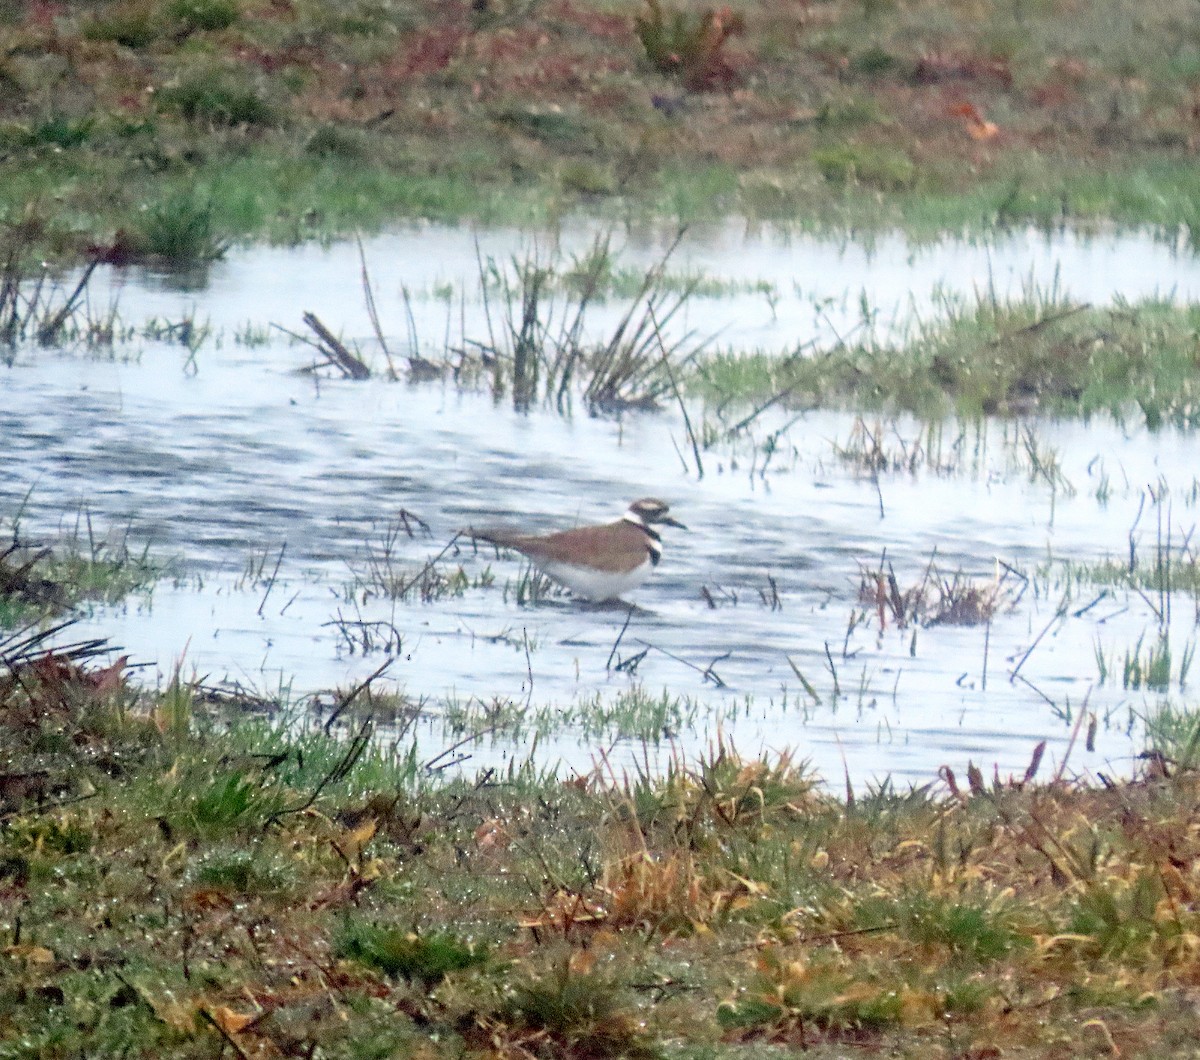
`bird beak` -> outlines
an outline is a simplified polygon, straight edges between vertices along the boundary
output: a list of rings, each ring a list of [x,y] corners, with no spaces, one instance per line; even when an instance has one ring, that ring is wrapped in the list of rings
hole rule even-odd
[[[681,529],[686,530],[688,529],[686,525],[670,516],[665,516],[655,521],[664,525],[669,525]]]

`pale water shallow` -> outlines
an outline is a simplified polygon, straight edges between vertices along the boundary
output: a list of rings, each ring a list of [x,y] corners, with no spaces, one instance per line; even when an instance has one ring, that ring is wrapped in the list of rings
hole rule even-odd
[[[275,322],[298,331],[306,308],[350,338],[369,336],[356,247],[238,250],[191,290],[149,275],[105,275],[91,293],[96,305],[116,298],[125,320],[197,314],[215,333],[190,364],[178,347],[139,340],[134,361],[30,350],[0,372],[0,515],[10,518],[27,494],[25,529],[51,530],[85,506],[96,525],[126,525],[159,556],[176,557],[177,581],[160,583],[150,601],[96,610],[76,632],[107,636],[162,680],[181,659],[185,674],[296,694],[350,684],[377,669],[384,655],[348,653],[336,621],[384,621],[400,635],[403,650],[381,683],[427,699],[418,733],[426,759],[452,740],[437,723],[447,705],[506,696],[535,708],[614,698],[634,684],[696,700],[695,723],[655,746],[619,741],[609,756],[617,763],[705,747],[722,733],[744,754],[790,747],[831,780],[928,782],[942,765],[1022,772],[1037,741],[1048,740],[1047,768],[1063,759],[1082,703],[1098,717],[1095,750],[1071,749],[1068,770],[1127,775],[1142,744],[1140,719],[1156,698],[1100,679],[1096,651],[1116,658],[1157,629],[1149,601],[1119,591],[1073,617],[1099,593],[1039,581],[984,627],[883,631],[874,620],[846,635],[858,602],[859,569],[888,554],[902,588],[920,581],[935,548],[940,571],[991,579],[1003,562],[1031,573],[1042,561],[1126,556],[1131,526],[1143,554],[1153,549],[1161,518],[1178,544],[1195,524],[1196,446],[1193,434],[1041,420],[977,428],[948,423],[932,446],[953,471],[864,477],[836,459],[832,442],[850,438],[855,417],[826,411],[762,417],[751,436],[707,451],[702,479],[676,453],[687,445],[677,409],[610,419],[536,409],[525,414],[450,385],[318,380],[296,372],[310,357],[278,332],[264,344],[236,343],[235,332]],[[673,264],[743,286],[743,291],[691,303],[686,326],[735,350],[786,350],[854,328],[865,298],[883,330],[935,312],[946,292],[1015,294],[1031,282],[1096,304],[1155,296],[1200,297],[1200,262],[1146,236],[1017,235],[990,243],[911,248],[894,236],[865,247],[730,226],[690,232]],[[347,590],[402,508],[427,521],[431,537],[396,540],[396,561],[415,571],[464,526],[507,522],[544,530],[614,517],[635,495],[663,496],[690,530],[669,533],[663,566],[633,598],[640,605],[613,656],[625,613],[585,608],[562,598],[523,608],[501,588],[521,564],[464,547],[457,559],[473,577],[490,565],[498,585],[427,603],[362,600]],[[385,329],[400,346],[407,329],[399,287],[411,290],[418,335],[440,343],[450,305],[455,327],[482,336],[479,299],[437,297],[438,286],[473,291],[478,253],[504,258],[532,245],[528,235],[423,226],[374,238],[365,249]],[[613,740],[564,731],[539,738],[538,760],[586,770]],[[1025,430],[1058,456],[1073,491],[1032,474],[1021,439]],[[525,758],[530,732],[517,741],[486,738],[469,748],[471,767]],[[621,234],[621,263],[644,265],[660,256],[669,233]],[[1194,602],[1180,596],[1173,610],[1172,644],[1179,653],[1196,637]],[[242,578],[248,561],[265,559],[268,574],[286,545],[271,592]],[[584,225],[560,235],[567,252],[584,250],[595,233]],[[883,423],[894,442],[922,437],[915,422]],[[607,666],[651,646],[632,676]],[[779,445],[763,473],[763,441],[780,429]],[[764,603],[769,575],[778,587],[780,609]],[[795,676],[798,668],[821,697],[816,703]],[[614,303],[595,318],[599,329],[620,310]]]

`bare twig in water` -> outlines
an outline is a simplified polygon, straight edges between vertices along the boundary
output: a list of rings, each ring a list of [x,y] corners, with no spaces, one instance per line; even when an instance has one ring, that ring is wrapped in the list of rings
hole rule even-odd
[[[1077,720],[1072,731],[1067,747],[1060,761],[1054,777],[1053,783],[1057,784],[1061,783],[1069,758],[1075,745],[1085,720],[1091,716],[1088,706],[1088,701],[1091,690],[1090,686],[1079,709]]]
[[[1065,602],[1058,609],[1054,615],[1044,627],[1021,657],[1010,675],[1010,684],[1016,680],[1023,666],[1052,627],[1063,618],[1066,611]]]
[[[671,366],[669,353],[663,340],[660,327],[652,304],[647,307],[659,349],[662,367],[669,382],[680,409],[696,463],[698,481],[705,476],[699,446],[687,409]]]
[[[632,675],[636,673],[639,666],[651,649],[647,647],[641,651],[619,662],[614,668],[615,670]]]
[[[634,611],[634,607],[630,606],[626,614],[625,620],[612,647],[606,663],[606,671],[611,669],[614,658],[621,641],[631,622]]]
[[[362,360],[348,349],[311,311],[305,311],[302,317],[303,321],[318,337],[317,342],[298,336],[294,336],[313,346],[327,358],[323,364],[314,365],[308,370],[313,371],[326,366],[336,367],[347,379],[364,380],[370,377],[370,370]],[[288,334],[294,334],[286,329],[278,328]]]
[[[398,517],[403,528],[410,540],[416,536],[410,524],[410,520],[418,526],[426,537],[432,538],[432,532],[428,524],[419,516],[405,508],[401,508],[398,513]]]
[[[768,589],[759,588],[758,592],[763,603],[769,607],[771,611],[782,610],[783,606],[779,595],[777,583],[774,577],[768,572],[766,575],[768,585]]]
[[[886,625],[889,617],[900,630],[910,625],[929,626],[942,624],[957,625],[981,625],[989,622],[994,614],[1008,599],[1000,577],[976,581],[959,571],[948,577],[942,575],[935,565],[936,548],[920,582],[901,592],[894,571],[884,552],[878,571],[860,566],[859,601],[876,613],[881,631]]]
[[[365,252],[361,237],[356,235],[356,240],[359,252],[361,281],[369,317],[377,340],[384,353],[388,366],[389,377],[395,381],[398,377],[390,351],[382,331],[365,257]]]
[[[376,651],[383,651],[391,655],[397,655],[402,651],[403,637],[393,623],[381,620],[346,619],[339,608],[335,619],[321,624],[322,628],[331,627],[336,628],[352,655],[356,649],[364,656]]]
[[[326,735],[330,734],[332,727],[345,711],[361,693],[370,689],[370,685],[386,671],[395,660],[390,657],[369,676],[340,698],[337,705],[323,726]]]
[[[73,292],[60,309],[49,317],[38,327],[37,338],[42,345],[51,345],[58,340],[61,330],[74,311],[95,269],[99,263],[99,259],[93,259],[86,267]]]
[[[728,651],[717,656],[705,667],[700,666],[660,646],[638,638],[638,642],[644,645],[647,650],[654,650],[700,673],[704,680],[713,682],[716,687],[723,688],[728,686],[715,670],[716,664],[732,656],[732,651]]]
[[[441,760],[448,758],[462,746],[476,741],[502,728],[507,722],[499,721],[465,736],[440,752],[422,765],[422,770],[428,775],[433,773],[435,769],[440,770],[447,768],[462,759],[452,761],[442,766],[437,765]],[[477,782],[478,787],[484,786],[484,778],[490,778],[492,771],[486,769]]]
[[[526,709],[530,706],[532,700],[534,680],[532,669],[531,656],[529,642],[526,628],[522,626],[522,639],[527,668],[527,677],[528,681],[526,697]]]
[[[824,641],[824,649],[828,667],[832,677],[834,685],[834,696],[840,696],[840,686],[836,669],[830,649],[828,641]]]
[[[400,599],[414,585],[418,584],[425,575],[436,567],[441,561],[456,545],[458,541],[465,531],[457,531],[450,540],[439,552],[436,556],[426,562],[422,568],[405,584],[397,588],[393,595]],[[468,536],[474,536],[467,531]]]
[[[985,629],[982,672],[981,684],[982,690],[986,691],[987,685],[987,676],[989,655],[991,624],[992,626],[991,616],[989,616]]]
[[[409,380],[414,381],[427,381],[441,378],[444,373],[443,366],[422,356],[419,351],[420,345],[409,291],[406,286],[402,286],[401,291],[406,313],[406,317],[409,334],[409,352],[407,356],[409,367]]]
[[[284,542],[278,554],[274,569],[268,581],[263,597],[257,610],[257,614],[262,617],[264,608],[268,598],[275,584],[277,577],[286,549],[286,542]]]

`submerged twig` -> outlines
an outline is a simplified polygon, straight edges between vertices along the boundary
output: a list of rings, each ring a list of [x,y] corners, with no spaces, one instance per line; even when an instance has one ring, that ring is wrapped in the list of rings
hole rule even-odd
[[[357,355],[353,353],[310,311],[304,311],[302,321],[319,337],[317,342],[296,336],[319,350],[327,357],[326,363],[312,366],[310,371],[329,366],[336,367],[347,379],[364,380],[370,377],[370,369]],[[295,334],[285,329],[279,328],[289,334]]]
[[[360,235],[356,235],[357,246],[359,252],[361,281],[368,314],[375,335],[388,363],[389,378],[395,380],[399,377],[396,372],[391,353],[383,333],[378,314],[374,294],[370,280],[363,244]]]

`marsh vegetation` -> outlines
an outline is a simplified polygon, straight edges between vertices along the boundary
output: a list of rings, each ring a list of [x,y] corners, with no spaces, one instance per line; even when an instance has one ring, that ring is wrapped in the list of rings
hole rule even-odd
[[[1083,788],[1042,763],[1040,747],[1020,776],[942,773],[942,785],[900,791],[887,784],[847,798],[830,795],[803,761],[785,755],[745,758],[723,743],[660,774],[615,770],[602,758],[581,775],[557,775],[516,760],[508,769],[450,778],[412,742],[372,740],[372,709],[327,725],[257,700],[216,702],[178,674],[156,693],[132,686],[121,662],[104,665],[76,645],[0,641],[0,878],[10,898],[1,911],[0,1014],[7,1056],[364,1055],[591,1057],[755,1056],[775,1047],[834,1057],[850,1047],[907,1056],[989,1056],[999,1033],[1013,1057],[1102,1053],[1176,1055],[1200,1033],[1187,993],[1195,914],[1189,880],[1195,775],[1173,752],[1196,753],[1196,721],[1164,720],[1148,767],[1128,784]]]
[[[6,366],[0,506],[13,531],[0,552],[0,1001],[0,1055],[726,1057],[871,1050],[911,1056],[1043,1055],[1185,1053],[1195,1043],[1193,817],[1200,728],[1190,702],[1200,605],[1194,538],[1197,314],[1171,291],[1181,257],[1149,293],[1084,295],[1041,277],[1015,292],[991,281],[908,295],[891,319],[865,283],[829,296],[786,273],[715,275],[676,257],[683,219],[784,218],[784,229],[903,226],[915,236],[1130,221],[1182,255],[1195,243],[1195,12],[1114,0],[1088,20],[1055,5],[963,9],[835,2],[785,7],[569,2],[445,4],[119,0],[0,10],[0,354]],[[664,483],[694,531],[667,554],[644,608],[585,610],[528,567],[470,544],[461,531],[498,512],[548,527],[601,518],[632,482]],[[552,237],[490,251],[477,231],[465,272],[434,275],[445,233],[418,229],[419,282],[398,281],[369,241],[334,275],[314,260],[248,269],[235,244],[248,236],[300,243],[413,217],[549,220],[582,208],[619,222],[566,251]],[[624,261],[613,233],[651,227],[665,217],[651,260]],[[211,279],[224,300],[260,315],[209,326]],[[144,320],[114,297],[127,281]],[[156,555],[185,554],[174,581]]]
[[[779,7],[748,0],[725,6],[650,0],[599,0],[425,4],[402,2],[98,0],[45,7],[9,4],[0,13],[0,144],[5,221],[31,231],[38,256],[188,264],[219,257],[231,240],[248,236],[297,241],[377,228],[404,217],[545,222],[580,208],[613,216],[723,217],[731,212],[825,228],[901,225],[927,234],[1018,225],[1115,221],[1189,230],[1196,225],[1194,12],[1184,0],[1108,0],[1083,22],[1061,5],[991,5],[969,13],[950,3],[914,6],[841,0]]]

